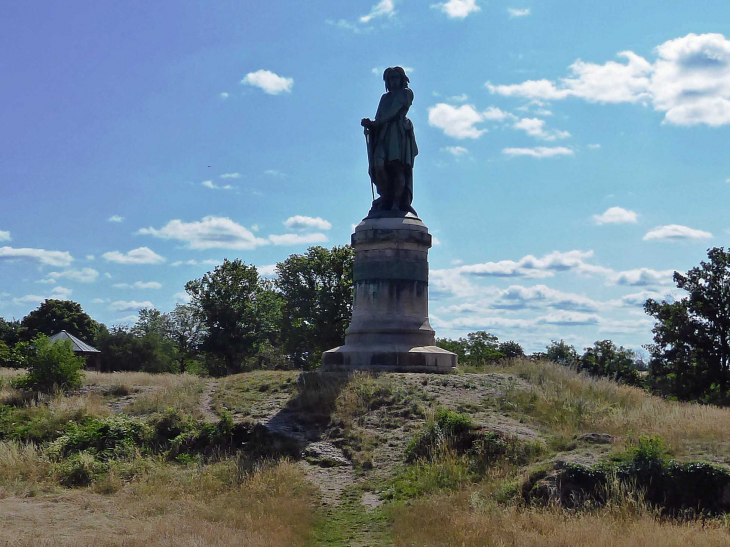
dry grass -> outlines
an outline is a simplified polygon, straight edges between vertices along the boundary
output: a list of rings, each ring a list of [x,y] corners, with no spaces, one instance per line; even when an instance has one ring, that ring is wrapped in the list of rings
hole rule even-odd
[[[515,385],[504,397],[505,408],[514,408],[529,415],[558,434],[569,435],[584,432],[603,432],[623,437],[642,434],[661,435],[676,454],[701,453],[707,451],[716,455],[724,454],[730,439],[730,410],[709,405],[668,401],[651,395],[640,389],[618,384],[607,379],[597,379],[551,362],[535,363],[519,359],[506,368],[496,369],[503,373],[506,371],[528,381],[531,385],[527,391]]]
[[[295,391],[297,379],[300,373],[296,371],[267,371],[261,370],[229,376],[218,381],[218,386],[213,396],[214,408],[219,415],[225,410],[258,419],[268,416],[272,412],[272,407],[277,408],[283,407]]]
[[[201,395],[205,387],[205,381],[200,377],[184,374],[168,376],[157,384],[155,389],[141,393],[133,402],[124,409],[125,413],[133,415],[144,415],[156,412],[162,412],[169,408],[173,408],[192,415],[196,418],[202,418],[200,403]]]
[[[0,496],[4,497],[11,494],[18,495],[28,495],[36,490],[38,486],[46,482],[51,473],[51,463],[44,457],[36,444],[11,441],[0,441]]]
[[[580,546],[603,547],[642,547],[658,545],[665,547],[718,547],[730,544],[730,533],[726,524],[720,521],[683,521],[659,520],[653,513],[641,507],[634,507],[630,510],[616,506],[591,511],[571,512],[555,507],[542,508],[532,507],[522,508],[512,505],[501,505],[485,501],[474,491],[451,495],[442,495],[415,502],[408,506],[397,506],[391,512],[396,540],[395,544],[401,546],[484,546],[557,547]]]
[[[305,544],[313,524],[315,502],[312,488],[304,482],[298,468],[286,462],[258,469],[243,475],[234,459],[210,466],[181,468],[158,467],[144,479],[128,485],[113,496],[100,496],[87,489],[72,491],[52,498],[44,496],[32,499],[0,498],[0,543],[8,542],[14,545],[77,545],[171,546],[292,546]]]
[[[199,379],[197,376],[186,374],[174,374],[166,373],[154,374],[143,372],[116,372],[108,373],[92,371],[86,371],[85,384],[91,386],[101,386],[105,387],[120,386],[125,386],[131,393],[136,387],[145,386],[149,386],[166,389],[172,389],[179,386],[181,382],[189,381],[194,378]]]

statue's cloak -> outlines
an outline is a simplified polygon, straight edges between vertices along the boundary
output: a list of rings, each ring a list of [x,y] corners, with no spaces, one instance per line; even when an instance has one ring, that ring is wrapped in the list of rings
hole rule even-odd
[[[404,88],[390,91],[382,95],[375,118],[376,124],[371,134],[371,148],[374,162],[386,164],[391,161],[399,161],[412,168],[418,151],[412,124],[406,115],[413,101],[414,96],[411,88]]]

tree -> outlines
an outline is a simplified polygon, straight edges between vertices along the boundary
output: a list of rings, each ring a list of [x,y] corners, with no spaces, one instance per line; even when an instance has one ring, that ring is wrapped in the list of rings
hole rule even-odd
[[[276,266],[278,277],[274,283],[282,298],[281,333],[283,347],[298,366],[314,367],[320,364],[322,352],[344,344],[345,331],[351,320],[353,299],[353,272],[354,252],[350,246],[333,247],[331,250],[318,246],[309,248],[304,255],[293,254]]]
[[[650,374],[660,388],[666,389],[681,399],[697,399],[726,403],[728,393],[728,368],[730,364],[730,253],[721,247],[708,249],[707,255],[709,260],[688,271],[686,275],[674,272],[674,283],[689,294],[687,298],[670,303],[648,300],[643,309],[657,321],[653,329],[654,343],[645,347],[651,353]]]
[[[75,356],[70,340],[59,341],[52,343],[45,335],[40,335],[32,340],[32,351],[28,359],[28,373],[16,380],[16,385],[23,388],[46,392],[50,392],[57,388],[65,390],[79,387],[82,383],[85,358]]]
[[[21,322],[20,338],[27,341],[33,339],[39,334],[49,336],[64,330],[90,344],[95,336],[98,325],[82,308],[78,303],[66,300],[47,299],[36,309],[30,312]]]
[[[0,317],[0,341],[11,347],[19,341],[20,325],[20,321],[16,320],[7,321]]]
[[[181,371],[185,371],[185,362],[193,358],[204,339],[206,332],[201,312],[194,305],[188,304],[177,304],[174,310],[165,315],[165,320],[164,324],[166,331],[167,337],[176,345]]]
[[[524,351],[520,344],[516,342],[512,341],[508,341],[499,344],[498,351],[506,358],[513,358],[520,357],[524,356]]]
[[[438,339],[436,345],[441,348],[457,354],[458,359],[460,364],[475,366],[482,366],[490,362],[497,361],[504,358],[506,355],[499,350],[500,345],[497,337],[484,331],[477,331],[467,334],[467,338],[459,338],[458,340],[444,339]],[[513,341],[507,344],[515,344]]]
[[[596,341],[592,347],[587,348],[584,354],[580,359],[580,369],[596,376],[608,377],[618,381],[632,385],[641,385],[641,378],[636,367],[636,355],[632,350],[617,346],[609,340]]]
[[[227,259],[212,272],[208,272],[200,279],[190,281],[184,286],[192,298],[192,304],[200,311],[206,330],[201,349],[223,357],[229,372],[240,371],[243,360],[254,355],[261,343],[274,338],[278,319],[277,313],[280,308],[279,299],[269,281],[259,278],[256,266],[244,264],[239,258],[233,261]]]
[[[561,339],[559,342],[553,340],[550,345],[546,347],[546,355],[547,359],[565,366],[577,366],[579,362],[579,355],[574,346],[568,344]]]

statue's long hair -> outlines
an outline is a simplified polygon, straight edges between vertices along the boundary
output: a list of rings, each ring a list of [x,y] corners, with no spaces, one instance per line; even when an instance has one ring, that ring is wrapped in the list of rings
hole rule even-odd
[[[392,90],[388,86],[388,77],[391,73],[395,72],[400,75],[403,88],[407,88],[410,81],[406,74],[404,69],[399,66],[394,67],[390,67],[386,69],[383,74],[383,78],[387,92]]]

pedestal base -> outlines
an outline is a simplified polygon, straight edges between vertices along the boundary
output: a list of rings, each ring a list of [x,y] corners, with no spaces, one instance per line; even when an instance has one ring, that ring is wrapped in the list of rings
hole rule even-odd
[[[415,347],[396,345],[362,346],[352,346],[344,345],[337,348],[324,352],[322,370],[327,371],[346,371],[357,370],[403,372],[449,373],[455,369],[457,362],[457,356],[453,353],[447,351],[436,346],[427,346]]]
[[[457,363],[457,355],[435,346],[435,334],[428,317],[428,250],[431,246],[432,238],[423,222],[413,215],[382,216],[364,219],[356,228],[351,240],[355,252],[354,269],[354,300],[352,320],[345,334],[345,345],[323,352],[323,370],[351,370],[356,369],[401,372],[430,372],[441,373],[454,371]]]

